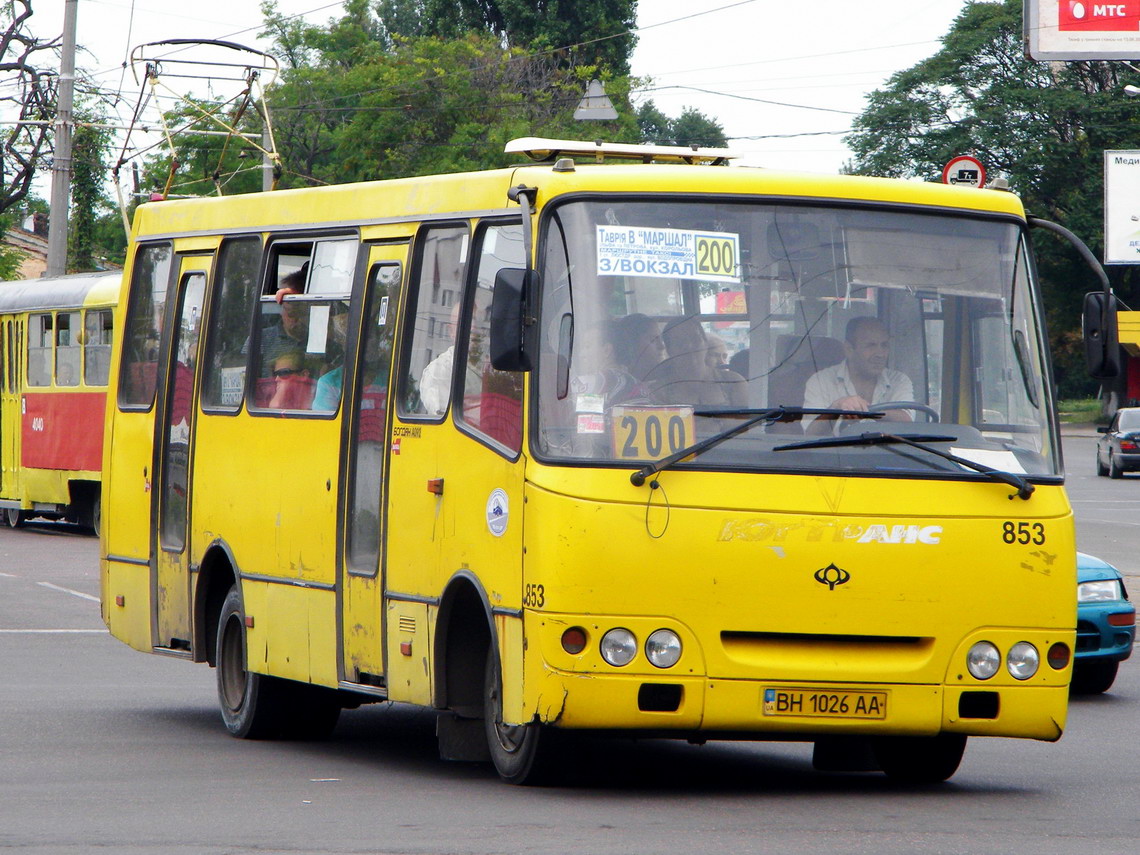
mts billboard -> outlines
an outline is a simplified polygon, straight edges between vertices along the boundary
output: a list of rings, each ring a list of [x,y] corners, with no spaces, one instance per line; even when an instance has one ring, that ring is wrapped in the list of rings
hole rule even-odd
[[[1083,60],[1132,60],[1140,58],[1140,0],[1119,0],[1115,2],[1096,2],[1092,0],[1025,0],[1025,34],[1027,50],[1031,58],[1038,60],[1078,61]]]

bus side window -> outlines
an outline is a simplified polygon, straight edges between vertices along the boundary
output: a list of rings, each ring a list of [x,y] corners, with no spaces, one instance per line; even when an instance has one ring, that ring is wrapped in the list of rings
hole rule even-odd
[[[490,366],[488,348],[491,298],[495,277],[499,270],[506,267],[522,268],[525,264],[521,225],[491,226],[482,232],[479,251],[469,333],[463,349],[467,367],[463,377],[460,421],[517,453],[521,447],[522,374],[516,372],[500,371]]]
[[[78,386],[80,382],[81,364],[81,348],[77,334],[80,328],[80,312],[61,312],[57,315],[55,376],[57,386]]]
[[[108,385],[113,323],[113,313],[109,310],[91,310],[86,313],[83,345],[84,353],[84,383],[89,386],[104,386]]]
[[[54,331],[54,320],[52,314],[39,314],[30,316],[29,322],[27,366],[27,381],[29,386],[47,386],[51,384]]]
[[[418,242],[412,285],[416,291],[411,299],[409,317],[411,344],[404,357],[399,390],[400,415],[442,417],[449,404],[453,372],[454,346],[459,317],[463,276],[469,241],[468,225],[434,226],[423,231]]]
[[[154,401],[161,334],[171,269],[172,253],[170,244],[153,244],[141,247],[136,253],[126,318],[126,326],[121,363],[118,401],[121,407],[149,408]]]
[[[210,311],[210,322],[205,343],[201,400],[204,409],[235,412],[240,408],[243,398],[251,321],[258,296],[258,276],[261,257],[261,240],[255,236],[224,241],[219,253]]]

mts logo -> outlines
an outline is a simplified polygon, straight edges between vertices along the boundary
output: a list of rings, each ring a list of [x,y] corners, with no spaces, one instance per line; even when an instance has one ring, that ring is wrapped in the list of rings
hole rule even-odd
[[[1140,0],[1125,0],[1125,2],[1101,3],[1082,0],[1059,0],[1059,30],[1064,31],[1096,31],[1107,32],[1128,31],[1137,32],[1140,28]]]

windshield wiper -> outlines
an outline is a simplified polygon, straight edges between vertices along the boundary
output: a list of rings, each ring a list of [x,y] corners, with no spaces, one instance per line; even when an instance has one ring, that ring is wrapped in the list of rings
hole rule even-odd
[[[824,437],[775,447],[772,451],[864,445],[902,444],[923,450],[983,474],[995,481],[1004,483],[1017,489],[1016,495],[1023,500],[1027,500],[1035,490],[1034,486],[1018,474],[996,469],[942,450],[926,443],[935,442],[956,441],[956,437],[947,435],[919,434],[906,436],[879,432],[866,432],[849,436]]]
[[[790,421],[792,416],[818,415],[850,416],[875,419],[883,417],[883,413],[827,408],[781,407],[769,408],[698,408],[693,411],[696,416],[745,416],[749,417],[703,440],[697,442],[653,463],[647,465],[631,474],[630,479],[633,485],[639,487],[645,484],[647,478],[671,466],[686,457],[698,455],[762,422]]]

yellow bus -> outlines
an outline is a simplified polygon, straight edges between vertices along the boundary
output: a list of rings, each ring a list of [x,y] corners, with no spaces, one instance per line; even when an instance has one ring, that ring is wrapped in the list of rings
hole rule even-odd
[[[100,487],[105,414],[114,312],[122,282],[121,272],[115,271],[0,283],[0,504],[9,527],[21,527],[30,516],[67,520],[99,531],[101,511]]]
[[[235,737],[316,737],[331,731],[341,708],[380,699],[435,709],[442,757],[491,760],[504,780],[521,784],[557,774],[560,751],[574,734],[811,741],[819,768],[877,768],[902,781],[938,781],[955,773],[969,735],[1058,740],[1065,723],[1075,621],[1075,530],[1066,494],[1044,328],[1026,215],[1011,192],[867,178],[790,174],[727,165],[727,151],[525,139],[508,145],[521,163],[503,170],[143,205],[136,213],[112,366],[118,396],[107,417],[101,571],[103,620],[129,646],[215,666],[222,720]]]

